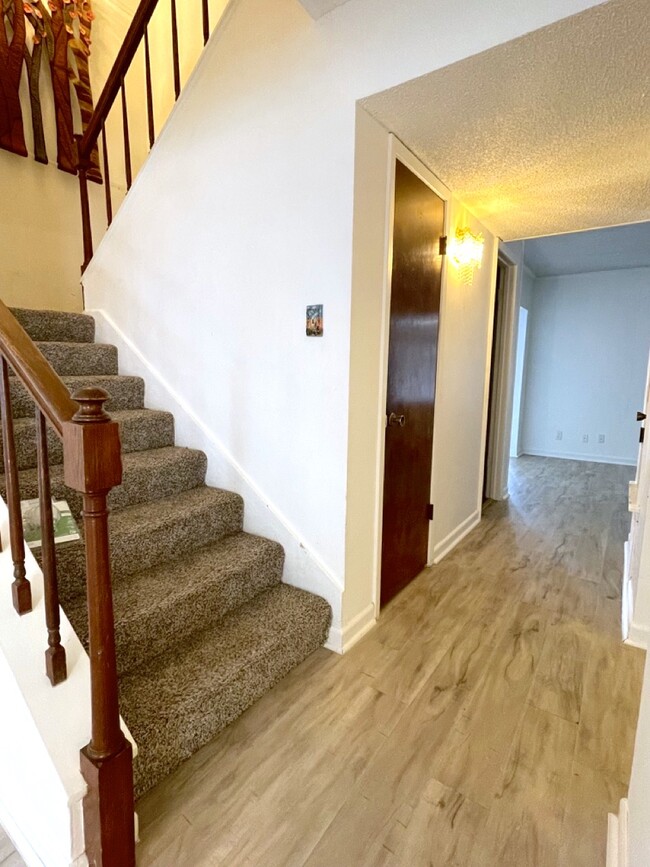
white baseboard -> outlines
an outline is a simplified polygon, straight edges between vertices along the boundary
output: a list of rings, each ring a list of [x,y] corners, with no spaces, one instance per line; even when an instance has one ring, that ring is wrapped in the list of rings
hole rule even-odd
[[[645,650],[650,649],[650,629],[648,626],[636,624],[633,618],[629,625],[628,633],[624,640],[625,644]]]
[[[622,637],[624,641],[628,638],[633,612],[633,590],[630,572],[630,537],[624,542],[624,565],[622,582],[621,607],[621,617]]]
[[[622,585],[621,617],[622,637],[625,644],[645,650],[650,647],[650,627],[638,624],[634,619],[634,590],[630,573],[630,542],[629,537],[624,544],[624,565]]]
[[[467,535],[477,526],[481,519],[481,512],[477,510],[471,514],[443,539],[434,545],[433,554],[433,564],[437,564]]]
[[[150,405],[165,409],[173,414],[175,419],[176,440],[178,444],[203,450],[208,456],[207,482],[239,493],[244,499],[245,531],[277,540],[285,550],[284,581],[324,597],[332,607],[333,617],[330,638],[334,647],[341,642],[341,614],[343,583],[327,566],[286,517],[281,513],[230,453],[213,432],[139,350],[131,340],[103,310],[86,310],[95,319],[98,340],[118,346],[121,368],[126,372],[144,377]]]
[[[326,641],[325,647],[340,654],[344,654],[349,650],[370,631],[376,622],[375,604],[371,603],[347,624],[341,629],[332,628],[327,642]]]
[[[636,458],[630,458],[618,456],[563,452],[554,452],[550,450],[541,450],[525,447],[523,450],[523,455],[535,456],[589,462],[632,466],[636,466]]]
[[[628,817],[629,813],[628,800],[625,798],[620,801],[618,817],[612,813],[608,814],[608,827],[607,844],[606,867],[629,867],[628,836]]]

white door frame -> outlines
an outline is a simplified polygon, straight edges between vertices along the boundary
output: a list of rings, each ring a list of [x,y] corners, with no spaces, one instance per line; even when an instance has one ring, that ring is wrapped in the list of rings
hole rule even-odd
[[[432,190],[444,203],[444,234],[449,235],[450,206],[451,193],[434,174],[409,151],[394,135],[390,133],[388,152],[388,176],[386,210],[385,243],[386,254],[382,294],[381,337],[380,369],[381,375],[376,414],[377,456],[374,520],[374,589],[373,602],[375,610],[375,618],[379,616],[380,605],[383,498],[385,467],[385,435],[390,323],[391,280],[392,276],[395,175],[395,163],[398,159]],[[447,280],[447,257],[443,257],[442,263],[437,358],[439,357],[444,331],[444,314]],[[433,521],[429,528],[429,552],[432,552],[432,539]],[[436,377],[439,366],[436,361]],[[433,486],[433,471],[431,482]]]
[[[519,266],[500,248],[497,259],[506,268],[502,287],[495,287],[494,300],[496,304],[496,292],[501,291],[501,304],[492,339],[496,342],[494,360],[495,369],[494,394],[491,409],[491,420],[486,417],[485,447],[489,452],[486,468],[486,493],[490,499],[503,500],[508,498],[508,475],[513,403],[513,397],[518,329],[518,315],[520,291]],[[490,443],[487,439],[488,424],[490,424]]]

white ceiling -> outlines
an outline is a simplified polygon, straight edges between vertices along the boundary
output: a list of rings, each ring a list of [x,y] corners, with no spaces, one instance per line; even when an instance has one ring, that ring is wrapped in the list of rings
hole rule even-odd
[[[507,240],[650,220],[650,3],[646,0],[612,0],[502,45],[363,100],[364,107],[414,151],[493,233]]]
[[[527,240],[524,245],[524,260],[526,265],[539,277],[628,268],[650,267],[650,222]]]

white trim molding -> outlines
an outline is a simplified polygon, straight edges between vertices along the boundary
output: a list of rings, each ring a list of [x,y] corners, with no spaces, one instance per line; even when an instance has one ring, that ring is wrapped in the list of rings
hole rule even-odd
[[[488,418],[486,414],[486,428],[489,426],[490,436],[488,442],[487,429],[485,448],[489,450],[487,465],[486,493],[491,499],[502,500],[507,498],[516,356],[518,334],[520,281],[518,275],[518,267],[503,250],[498,249],[498,261],[505,270],[503,281],[499,283],[495,274],[493,306],[499,293],[499,303],[498,322],[493,323],[492,339],[489,344],[489,352],[492,357],[492,346],[494,342],[494,372],[488,371]],[[494,389],[492,406],[489,405],[489,386],[494,375]]]
[[[349,621],[344,627],[332,628],[325,646],[328,649],[343,655],[348,651],[356,644],[373,628],[376,623],[375,603],[371,603]]]
[[[629,537],[624,544],[624,567],[622,585],[621,616],[622,636],[624,643],[630,646],[646,650],[650,647],[650,627],[646,625],[639,625],[634,618],[634,587],[630,570],[631,561],[630,554],[631,545]]]
[[[628,633],[624,640],[625,644],[634,647],[646,650],[650,647],[650,627],[637,624],[633,618],[629,624]]]
[[[481,511],[478,509],[472,513],[444,538],[434,546],[432,564],[437,564],[461,542],[481,521]]]
[[[628,821],[629,811],[627,798],[620,800],[618,816],[612,813],[608,814],[608,825],[607,846],[606,867],[629,867],[628,836]]]
[[[561,452],[554,452],[547,450],[541,450],[530,448],[524,446],[523,451],[524,455],[590,462],[632,466],[636,465],[636,459],[632,459],[620,456],[598,455],[579,453]]]

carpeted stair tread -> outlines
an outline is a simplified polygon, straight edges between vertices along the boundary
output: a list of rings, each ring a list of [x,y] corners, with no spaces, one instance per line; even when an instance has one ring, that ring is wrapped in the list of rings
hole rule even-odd
[[[110,413],[116,410],[144,408],[144,382],[139,376],[99,375],[97,376],[66,376],[60,377],[72,395],[78,389],[88,386],[103,388],[111,397],[105,405],[105,409]],[[34,402],[23,386],[16,378],[12,376],[11,383],[11,392],[12,410],[14,418],[31,416],[34,412]]]
[[[326,640],[332,612],[324,599],[290,586],[280,584],[258,595],[246,605],[232,612],[210,629],[194,635],[171,652],[119,679],[122,713],[139,747],[139,755],[134,766],[136,795],[143,794],[225,727]]]
[[[108,344],[88,343],[56,342],[38,342],[38,348],[60,376],[93,375],[118,375],[118,356],[116,347]]]
[[[131,453],[122,455],[123,471],[123,483],[110,491],[108,499],[109,507],[115,510],[138,504],[171,497],[175,494],[204,484],[207,461],[206,454],[198,450],[172,446]],[[76,519],[80,518],[82,507],[82,494],[65,486],[63,464],[50,467],[50,480],[52,495],[55,500],[66,499]],[[36,468],[21,471],[19,478],[22,499],[33,499],[38,497],[38,474]],[[6,491],[4,475],[0,475],[0,494]]]
[[[280,582],[284,559],[283,547],[270,540],[240,532],[190,552],[181,559],[165,563],[114,582],[114,598],[117,656],[119,673],[132,670],[157,656],[171,650],[191,633],[204,630],[263,591]],[[82,642],[87,645],[87,616],[85,596],[79,596],[66,608],[66,612]]]
[[[174,444],[174,417],[166,411],[143,409],[119,410],[111,413],[111,418],[119,424],[121,444],[123,453],[163,448]],[[32,415],[24,418],[17,418],[14,422],[15,443],[18,466],[20,470],[36,467],[35,430],[35,421]],[[48,445],[50,465],[62,464],[63,454],[61,442],[52,429],[48,429]],[[0,437],[0,468],[2,465],[2,443]]]
[[[95,322],[92,316],[85,314],[64,312],[48,310],[36,310],[20,308],[11,308],[12,313],[32,339],[37,342],[43,341],[76,342],[93,343],[95,334]]]
[[[112,574],[116,579],[170,560],[177,559],[198,547],[211,543],[226,535],[241,531],[243,520],[243,502],[239,495],[222,489],[200,486],[165,499],[131,506],[111,513],[109,525]],[[84,550],[81,542],[57,545],[57,565],[62,599],[66,602],[74,596],[85,591],[85,573]]]

